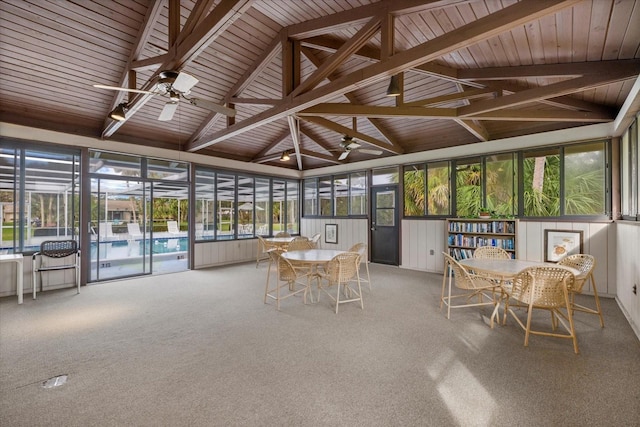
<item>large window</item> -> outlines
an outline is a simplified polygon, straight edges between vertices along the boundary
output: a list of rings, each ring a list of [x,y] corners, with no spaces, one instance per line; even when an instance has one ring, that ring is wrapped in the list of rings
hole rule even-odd
[[[0,253],[16,253],[38,250],[41,242],[45,240],[56,240],[77,239],[80,225],[79,168],[79,152],[53,148],[26,147],[23,142],[12,147],[11,142],[3,141],[3,146],[0,150],[0,230],[1,234]]]
[[[455,162],[456,167],[455,172],[456,208],[458,217],[465,217],[477,215],[482,207],[482,187],[481,158],[475,158],[473,159],[464,159]]]
[[[484,207],[495,215],[502,216],[515,216],[517,209],[517,202],[516,198],[517,190],[517,157],[515,153],[510,153],[506,154],[498,154],[485,157],[485,198]]]
[[[213,170],[202,167],[196,167],[196,240],[222,240],[252,238],[258,235],[267,236],[285,230],[292,234],[299,234],[299,190],[297,181],[266,178]]]
[[[304,193],[305,197],[304,206],[304,215],[308,217],[313,216],[337,217],[360,216],[367,214],[367,178],[365,172],[355,172],[347,174],[343,174],[332,176],[325,176],[318,178],[309,178],[304,181]]]
[[[350,215],[367,215],[367,181],[365,172],[356,172],[351,174],[350,175]]]
[[[404,217],[431,215],[435,215],[446,216],[450,215],[450,169],[448,161],[425,164],[411,165],[404,168]]]
[[[564,215],[605,215],[607,210],[606,197],[607,182],[606,177],[606,154],[604,142],[592,142],[594,143],[572,145],[564,148]]]
[[[404,216],[409,217],[451,215],[449,204],[451,197],[455,193],[456,209],[454,215],[461,217],[475,217],[482,211],[489,211],[491,215],[503,217],[517,216],[522,217],[603,217],[611,211],[607,188],[611,187],[608,171],[608,143],[603,140],[550,148],[544,148],[523,152],[502,153],[431,163],[406,165],[403,170],[404,196]],[[638,161],[633,149],[637,150],[637,144],[630,144],[631,136],[626,135],[622,143],[622,168],[629,171],[638,169]],[[633,190],[628,191],[627,206],[638,205],[630,200],[637,200],[637,175],[628,182],[627,188],[636,185]],[[636,142],[638,133],[636,125],[630,133]],[[456,185],[451,188],[451,177]],[[451,170],[449,165],[454,165],[455,169]],[[623,176],[631,174],[622,171]]]

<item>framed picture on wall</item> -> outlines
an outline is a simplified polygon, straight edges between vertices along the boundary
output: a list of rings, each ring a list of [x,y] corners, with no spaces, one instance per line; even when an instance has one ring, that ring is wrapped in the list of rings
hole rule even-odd
[[[325,224],[325,243],[329,243],[336,244],[338,243],[338,231],[337,224]]]
[[[545,262],[557,262],[559,261],[568,255],[582,253],[583,251],[583,244],[582,239],[583,235],[583,231],[565,230],[545,230]]]

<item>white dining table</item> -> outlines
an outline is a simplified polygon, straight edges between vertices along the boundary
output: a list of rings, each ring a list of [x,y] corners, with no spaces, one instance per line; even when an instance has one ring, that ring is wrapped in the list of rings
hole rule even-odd
[[[469,258],[457,261],[466,268],[475,272],[479,272],[490,276],[499,280],[507,280],[515,277],[518,273],[526,268],[540,266],[544,266],[561,267],[569,269],[575,275],[579,274],[579,270],[564,266],[559,266],[555,263],[525,260],[519,259],[494,259]]]
[[[318,286],[320,286],[319,281],[320,277],[317,272],[317,268],[328,263],[336,256],[347,251],[328,249],[308,249],[306,250],[302,250],[288,251],[281,254],[282,257],[290,261],[293,267],[310,268],[311,270],[310,275],[316,277]],[[311,293],[311,301],[313,304],[313,293]],[[318,295],[319,293],[319,288],[318,289]]]
[[[294,264],[307,264],[316,265],[328,263],[330,261],[336,256],[345,252],[341,250],[325,249],[309,249],[307,250],[301,250],[289,251],[282,254],[282,257],[288,260]]]
[[[278,247],[285,249],[288,245],[290,243],[294,240],[295,236],[289,236],[285,237],[274,237],[264,238],[264,241],[269,244],[273,246]]]
[[[496,280],[500,286],[504,283],[514,278],[521,271],[527,268],[532,267],[544,266],[559,267],[569,270],[575,277],[580,274],[580,270],[565,266],[561,266],[555,263],[547,262],[533,261],[518,259],[498,259],[476,258],[466,258],[458,261],[462,266],[476,274],[480,274]],[[503,290],[500,299],[496,305],[490,320],[492,327],[494,317],[498,317],[498,311],[501,301],[507,296]]]

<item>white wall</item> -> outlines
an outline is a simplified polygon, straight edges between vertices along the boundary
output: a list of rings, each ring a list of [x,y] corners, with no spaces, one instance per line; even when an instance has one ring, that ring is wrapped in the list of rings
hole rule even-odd
[[[319,247],[325,249],[347,250],[356,243],[363,243],[368,244],[368,219],[343,219],[321,218],[308,219],[302,218],[301,223],[301,235],[307,236],[311,236],[316,233],[321,233],[320,243]],[[338,231],[338,244],[325,243],[325,224],[336,224]]]
[[[615,223],[616,248],[615,267],[618,273],[617,278],[617,289],[616,298],[620,306],[638,337],[640,337],[640,223],[636,222],[619,221]],[[636,285],[636,294],[633,293],[633,286]]]

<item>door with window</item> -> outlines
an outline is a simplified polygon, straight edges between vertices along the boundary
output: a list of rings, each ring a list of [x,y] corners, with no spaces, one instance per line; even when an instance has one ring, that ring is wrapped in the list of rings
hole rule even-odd
[[[371,209],[372,213],[371,232],[370,240],[371,244],[371,261],[377,263],[395,265],[399,265],[399,229],[397,204],[398,196],[398,187],[395,185],[371,187]]]

